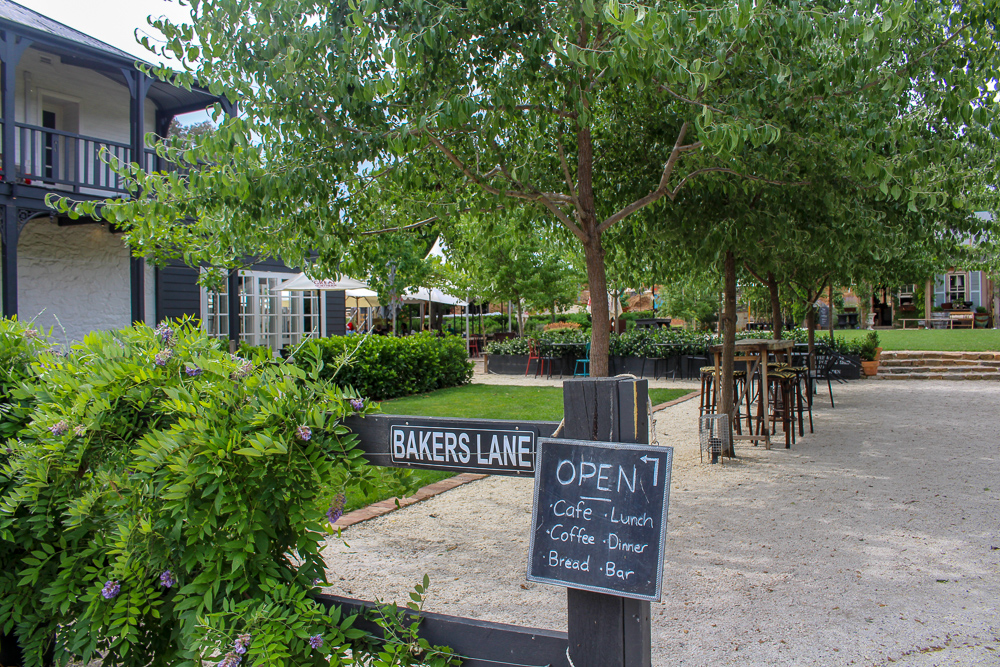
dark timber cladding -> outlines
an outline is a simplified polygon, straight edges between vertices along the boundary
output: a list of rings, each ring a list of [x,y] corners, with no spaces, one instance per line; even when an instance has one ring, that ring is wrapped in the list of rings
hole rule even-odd
[[[567,587],[568,634],[570,651],[575,667],[651,667],[650,602]],[[589,378],[569,380],[564,383],[564,403],[565,427],[562,438],[648,444],[648,415],[646,409],[648,386],[647,381],[616,378]]]
[[[399,415],[369,415],[365,417],[348,417],[343,424],[359,436],[359,446],[371,464],[379,466],[430,469],[514,476],[533,476],[535,471],[535,456],[538,438],[550,436],[558,426],[557,422],[458,419],[452,418],[433,418]]]

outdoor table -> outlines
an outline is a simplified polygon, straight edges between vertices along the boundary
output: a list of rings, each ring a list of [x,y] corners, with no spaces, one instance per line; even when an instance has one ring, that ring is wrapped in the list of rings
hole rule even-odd
[[[776,356],[781,355],[787,356],[794,347],[793,341],[768,339],[746,339],[736,341],[734,360],[747,362],[747,380],[743,392],[749,391],[752,379],[759,368],[761,376],[761,390],[758,399],[758,416],[762,425],[762,434],[733,435],[733,440],[764,440],[766,449],[770,449],[769,404],[767,357],[769,353],[774,352]],[[715,382],[713,388],[714,405],[718,405],[718,389],[722,381],[721,371],[722,345],[715,345],[709,349],[714,355],[714,362],[716,377],[719,381]],[[741,404],[744,395],[735,398],[734,407]],[[733,415],[729,417],[732,422]]]
[[[665,364],[664,369],[664,376],[665,378],[667,373],[666,360],[672,350],[676,350],[682,347],[682,344],[676,343],[653,343],[650,347],[659,348],[657,356],[653,357],[654,363],[653,372],[655,380],[657,378],[656,371],[656,362],[661,359],[663,359]],[[641,374],[644,377],[646,358],[644,356]]]
[[[551,378],[552,373],[551,358],[558,358],[560,361],[560,377],[564,376],[564,364],[563,362],[568,353],[575,348],[579,348],[584,343],[544,343],[546,347],[556,348],[554,354],[542,356],[550,356],[549,377]]]

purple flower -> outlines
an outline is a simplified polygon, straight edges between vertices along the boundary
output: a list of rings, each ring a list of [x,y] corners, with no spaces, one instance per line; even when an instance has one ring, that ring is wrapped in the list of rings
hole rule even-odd
[[[364,399],[351,399],[350,404],[352,408],[355,412],[359,412],[363,410],[365,406],[365,402]]]
[[[299,425],[296,430],[296,435],[298,439],[304,441],[308,441],[311,439],[312,435],[311,429],[305,425]]]
[[[254,366],[252,362],[233,355],[232,359],[238,363],[238,367],[230,375],[231,379],[236,380],[244,379],[252,373]]]
[[[331,524],[335,524],[343,515],[343,509],[346,502],[346,497],[344,493],[339,493],[332,501],[326,515]]]
[[[120,583],[116,580],[108,580],[102,589],[101,593],[104,598],[109,600],[114,598],[120,593]]]
[[[53,425],[49,427],[50,432],[54,435],[61,436],[66,433],[69,427],[68,423],[64,420],[60,420],[60,421]]]
[[[154,360],[155,365],[160,366],[165,366],[171,357],[172,355],[172,350],[167,349],[160,352],[155,355]]]
[[[156,327],[155,334],[162,344],[168,347],[172,346],[174,342],[174,332],[167,322],[165,321]]]
[[[170,570],[169,569],[162,572],[159,578],[161,586],[167,588],[171,588],[176,582]]]
[[[31,328],[29,328],[22,331],[22,337],[26,340],[30,340],[34,339],[38,337],[38,331]]]
[[[203,373],[203,369],[196,366],[190,365],[186,365],[184,371],[187,376],[192,377],[198,377]]]
[[[235,652],[230,652],[225,655],[225,657],[218,663],[218,667],[237,667],[240,663],[242,659],[240,655]]]
[[[241,655],[245,654],[248,647],[249,647],[251,640],[251,634],[240,634],[234,643],[234,653]]]
[[[75,426],[73,430],[75,435],[81,437],[86,434],[86,427],[80,423],[79,425]]]
[[[318,649],[322,647],[324,642],[323,636],[321,634],[317,634],[310,637],[308,641],[310,646],[314,649]]]

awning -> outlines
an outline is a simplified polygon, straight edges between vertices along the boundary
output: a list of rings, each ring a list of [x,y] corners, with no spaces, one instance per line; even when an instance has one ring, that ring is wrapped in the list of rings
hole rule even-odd
[[[351,306],[351,300],[354,299],[353,306],[358,307],[374,308],[380,306],[377,292],[369,289],[347,289],[345,292],[345,298]]]
[[[429,301],[446,305],[466,307],[468,303],[456,297],[455,297],[435,288],[427,288],[422,287],[407,289],[401,297],[402,303],[414,304],[425,303]]]
[[[272,288],[271,292],[316,290],[323,291],[341,291],[357,289],[367,289],[367,285],[363,282],[341,275],[336,279],[315,280],[310,278],[304,273],[300,273],[299,275]]]

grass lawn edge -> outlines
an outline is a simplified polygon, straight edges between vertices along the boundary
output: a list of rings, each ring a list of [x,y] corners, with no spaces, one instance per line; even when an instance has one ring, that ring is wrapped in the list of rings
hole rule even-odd
[[[345,514],[333,525],[333,529],[342,529],[375,518],[382,516],[398,509],[412,505],[462,485],[487,477],[487,474],[461,473],[419,488],[413,495],[402,498],[394,497],[379,501]]]
[[[698,389],[678,398],[653,406],[651,411],[655,412],[678,404],[692,399],[701,395],[701,390]]]

